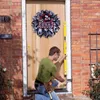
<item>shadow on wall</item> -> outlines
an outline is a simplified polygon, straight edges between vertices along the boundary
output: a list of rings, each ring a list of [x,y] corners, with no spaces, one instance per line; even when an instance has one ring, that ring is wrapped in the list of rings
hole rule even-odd
[[[18,27],[19,19],[21,19],[21,15],[19,14],[15,15],[14,13],[11,19],[11,22],[7,23],[0,23],[0,34],[12,34],[12,39],[0,39],[0,65],[2,65],[2,67],[6,68],[6,74],[5,72],[6,82],[10,81],[9,82],[13,85],[11,86],[13,87],[7,88],[3,91],[0,91],[0,92],[5,93],[4,91],[6,91],[7,97],[5,100],[21,100],[22,96],[22,41],[21,30],[21,26],[20,24]],[[21,24],[21,21],[20,23]]]

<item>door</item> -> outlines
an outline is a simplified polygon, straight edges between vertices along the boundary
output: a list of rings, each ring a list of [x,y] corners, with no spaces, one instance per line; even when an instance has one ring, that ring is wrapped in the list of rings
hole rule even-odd
[[[32,88],[33,84],[33,82],[35,79],[37,75],[38,71],[39,63],[41,59],[48,56],[48,52],[49,50],[52,46],[56,46],[60,48],[62,53],[63,53],[63,44],[64,38],[62,37],[64,37],[63,33],[63,29],[65,18],[64,6],[64,2],[54,1],[37,1],[37,0],[35,1],[27,0],[27,6],[26,4],[27,10],[27,44],[28,60],[28,87]],[[33,18],[36,14],[36,13],[41,11],[42,10],[49,10],[53,12],[54,12],[55,15],[56,13],[61,22],[59,31],[52,37],[48,38],[42,37],[41,38],[34,32],[31,24],[32,22],[32,16]],[[60,71],[60,75],[63,77],[64,76],[63,67],[62,67]]]

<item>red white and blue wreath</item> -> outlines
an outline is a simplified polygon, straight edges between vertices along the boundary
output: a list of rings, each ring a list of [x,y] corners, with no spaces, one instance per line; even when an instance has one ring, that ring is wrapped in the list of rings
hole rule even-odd
[[[57,18],[57,14],[55,14],[51,11],[47,10],[42,10],[36,14],[37,15],[32,18],[33,19],[32,22],[32,26],[34,30],[37,34],[37,35],[41,36],[39,37],[45,36],[46,38],[54,36],[58,31],[60,28],[59,29],[60,23],[60,21],[58,17]]]

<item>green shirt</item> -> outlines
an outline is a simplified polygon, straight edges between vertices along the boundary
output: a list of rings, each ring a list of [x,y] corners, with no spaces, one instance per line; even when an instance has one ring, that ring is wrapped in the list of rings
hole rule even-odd
[[[56,67],[50,59],[46,58],[45,58],[41,60],[39,67],[38,75],[37,76],[37,80],[38,80],[44,83],[47,82],[48,82],[52,79],[53,79],[56,73],[57,69]]]

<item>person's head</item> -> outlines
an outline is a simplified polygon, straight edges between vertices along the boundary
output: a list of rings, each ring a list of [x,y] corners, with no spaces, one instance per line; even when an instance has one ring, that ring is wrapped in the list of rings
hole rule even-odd
[[[59,57],[60,55],[60,51],[61,52],[59,48],[55,46],[54,46],[50,48],[49,52],[49,56],[52,56],[54,58],[52,59],[56,61]]]

